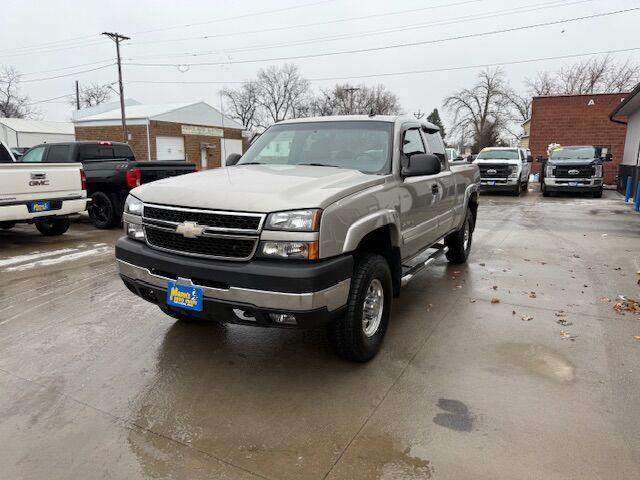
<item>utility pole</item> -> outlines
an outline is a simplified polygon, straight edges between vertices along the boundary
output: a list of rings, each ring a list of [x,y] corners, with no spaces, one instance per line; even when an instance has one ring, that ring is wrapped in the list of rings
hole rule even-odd
[[[124,98],[122,76],[121,62],[120,51],[120,42],[123,40],[128,40],[131,38],[117,33],[104,32],[101,34],[108,37],[114,41],[116,45],[117,60],[119,91],[121,111],[122,124],[123,132],[123,140],[126,144],[128,141],[128,133],[127,131],[126,120]]]
[[[77,110],[80,110],[80,104],[79,87],[79,83],[76,79],[75,83],[76,97],[76,104]]]
[[[349,93],[350,99],[349,114],[352,115],[354,114],[353,107],[354,94],[355,92],[360,90],[360,88],[358,87],[346,87],[348,88],[344,88],[344,91]]]

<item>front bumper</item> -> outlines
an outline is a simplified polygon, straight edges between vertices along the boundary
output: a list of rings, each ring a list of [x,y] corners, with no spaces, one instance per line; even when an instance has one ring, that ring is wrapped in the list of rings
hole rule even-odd
[[[2,221],[21,222],[30,222],[42,217],[61,216],[66,216],[79,213],[85,211],[90,200],[86,198],[79,198],[70,200],[51,200],[54,202],[58,201],[61,202],[60,208],[42,212],[30,212],[26,204],[30,202],[21,202],[20,204],[4,205],[0,205],[0,215]],[[50,200],[46,198],[42,200]]]
[[[544,180],[545,190],[550,192],[591,193],[597,192],[603,189],[603,182],[601,178],[586,178],[570,179],[550,177],[545,177]]]
[[[352,257],[346,256],[313,263],[256,260],[248,262],[230,262],[198,259],[155,250],[142,243],[122,237],[116,244],[116,255],[120,276],[131,291],[146,300],[177,313],[187,313],[185,311],[168,307],[165,301],[168,281],[176,281],[202,288],[204,303],[203,312],[188,312],[192,316],[228,322],[266,326],[280,326],[268,315],[276,312],[295,315],[297,327],[307,327],[326,322],[339,315],[348,299],[353,262]]]
[[[481,178],[480,186],[481,190],[492,190],[496,191],[507,190],[512,191],[519,183],[518,178]]]

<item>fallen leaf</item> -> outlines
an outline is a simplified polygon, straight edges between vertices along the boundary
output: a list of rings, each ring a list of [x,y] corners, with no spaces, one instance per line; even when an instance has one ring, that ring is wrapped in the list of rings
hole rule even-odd
[[[494,298],[491,299],[491,304],[495,304],[500,303],[500,299],[494,297]]]
[[[516,311],[514,309],[512,312],[512,315],[516,315]]]
[[[498,288],[497,284],[496,286],[495,284],[492,288],[494,289],[492,290],[497,290]]]
[[[537,298],[537,297],[536,293],[532,291],[532,292],[529,293],[529,297],[532,298]]]
[[[524,315],[520,318],[524,321],[531,321],[533,318],[533,316],[528,315]]]
[[[471,298],[470,303],[476,303],[477,299],[472,299]]]
[[[479,263],[480,266],[484,267],[485,265],[485,263]]]
[[[640,336],[634,336],[634,339],[638,341],[640,341]]]
[[[564,330],[560,330],[560,335],[562,339],[567,339],[571,341],[575,341],[576,335],[572,335],[569,331]]]
[[[433,305],[434,304],[428,304],[427,307],[427,311],[430,311],[432,309]]]
[[[617,299],[619,301],[613,305],[613,309],[619,314],[624,314],[624,312],[627,312],[635,314],[640,315],[640,303],[636,300],[624,297],[620,295]]]
[[[555,321],[560,325],[565,326],[569,326],[574,324],[570,321],[564,318],[559,318],[559,319]]]

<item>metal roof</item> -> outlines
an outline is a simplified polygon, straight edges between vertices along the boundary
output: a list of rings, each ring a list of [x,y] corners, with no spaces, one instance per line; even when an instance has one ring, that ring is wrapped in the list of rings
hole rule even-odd
[[[3,125],[10,129],[20,133],[42,133],[74,135],[74,127],[72,123],[64,122],[56,122],[25,119],[11,118],[0,118],[0,125]]]

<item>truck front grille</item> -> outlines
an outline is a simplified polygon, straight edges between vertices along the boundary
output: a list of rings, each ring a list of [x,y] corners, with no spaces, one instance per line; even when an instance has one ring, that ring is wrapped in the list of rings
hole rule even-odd
[[[220,235],[212,236],[203,236],[195,238],[188,238],[174,232],[146,226],[145,230],[147,242],[152,247],[181,254],[210,257],[224,259],[245,260],[251,258],[254,252],[258,239],[253,237],[241,238]]]
[[[144,206],[144,218],[177,224],[187,221],[204,225],[213,230],[257,232],[260,228],[264,215],[258,214],[230,212],[208,212],[204,210],[196,210],[166,207],[148,206]]]
[[[509,166],[505,164],[479,164],[481,178],[507,178],[509,175]]]
[[[589,165],[572,166],[564,165],[556,165],[554,176],[558,178],[591,178],[594,172],[593,166]]]

